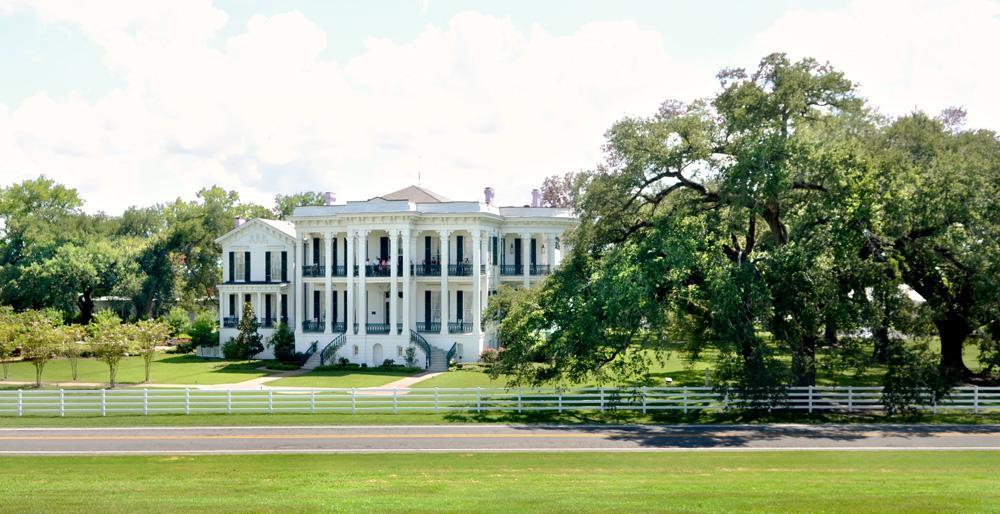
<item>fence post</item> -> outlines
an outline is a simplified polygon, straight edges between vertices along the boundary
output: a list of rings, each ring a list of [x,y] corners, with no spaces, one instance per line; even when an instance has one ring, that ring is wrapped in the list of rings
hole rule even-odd
[[[599,390],[600,392],[600,412],[604,412],[605,408],[604,389],[603,385]]]
[[[558,412],[562,413],[563,410],[562,405],[562,389],[558,387],[557,392]]]
[[[935,414],[937,413],[936,397],[937,396],[932,393],[932,413]]]
[[[481,412],[481,387],[477,386],[476,391],[476,410],[477,414]]]
[[[100,404],[101,408],[101,416],[106,416],[106,389],[101,388],[101,393]]]
[[[688,390],[687,386],[683,386],[683,397],[684,407],[683,411],[686,415],[688,412]]]
[[[313,414],[315,413],[315,399],[316,391],[314,387],[310,392],[310,413]]]
[[[647,409],[646,386],[642,386],[642,413],[646,415]]]
[[[65,414],[65,408],[64,391],[61,387],[59,390],[60,415],[62,418]]]
[[[440,406],[439,401],[439,387],[436,386],[434,389],[434,404],[435,414],[439,413]]]
[[[352,387],[351,394],[352,410],[352,414],[356,414],[356,387]]]
[[[17,414],[19,417],[23,415],[23,391],[20,389],[18,389],[17,394]]]
[[[813,404],[814,400],[813,393],[813,387],[811,384],[808,388],[808,411],[809,413],[813,413]]]
[[[853,386],[848,386],[848,409],[849,413],[853,412]]]
[[[273,390],[268,389],[268,414],[272,414],[273,412]]]
[[[227,402],[226,406],[227,410],[227,414],[231,414],[231,410],[232,404],[231,400],[232,398],[232,391],[231,389],[227,389]]]
[[[974,414],[978,414],[979,412],[979,386],[974,386]]]
[[[522,388],[518,386],[517,403],[517,411],[519,414],[522,413]]]
[[[393,391],[393,412],[394,414],[398,414],[398,403],[397,392],[398,388],[394,386]]]
[[[143,413],[144,415],[148,415],[148,389],[144,387],[143,392]]]

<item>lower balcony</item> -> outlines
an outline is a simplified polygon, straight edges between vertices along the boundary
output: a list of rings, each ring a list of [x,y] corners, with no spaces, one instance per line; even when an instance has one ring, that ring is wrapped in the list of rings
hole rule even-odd
[[[530,275],[535,276],[547,275],[550,274],[550,265],[541,265],[537,264],[535,265],[531,265],[529,271]]]
[[[346,322],[334,322],[332,325],[332,331],[335,333],[341,333],[346,332]]]
[[[386,323],[365,323],[366,332],[369,334],[389,334],[390,330],[390,324]]]
[[[239,323],[239,318],[234,316],[232,317],[224,317],[222,321],[222,326],[225,328],[236,328]]]
[[[473,323],[469,322],[457,321],[459,322],[448,322],[448,332],[453,334],[460,333],[472,333],[473,329]]]
[[[307,320],[302,322],[302,331],[308,333],[322,333],[324,329],[325,322],[316,320],[311,321]]]

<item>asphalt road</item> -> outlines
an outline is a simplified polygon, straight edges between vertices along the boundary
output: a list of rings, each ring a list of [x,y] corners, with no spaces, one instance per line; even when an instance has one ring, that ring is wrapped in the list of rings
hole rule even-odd
[[[723,425],[615,426],[553,426],[477,425],[401,426],[224,427],[106,428],[22,428],[0,429],[0,454],[184,454],[404,452],[600,451],[754,450],[797,450],[972,449],[1000,450],[1000,425]]]

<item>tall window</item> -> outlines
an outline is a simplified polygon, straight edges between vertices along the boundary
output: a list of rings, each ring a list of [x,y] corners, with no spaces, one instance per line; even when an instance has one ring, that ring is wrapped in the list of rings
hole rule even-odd
[[[246,281],[248,273],[247,274],[246,257],[249,252],[234,252],[235,262],[235,273],[231,274],[234,275],[236,280],[241,280]]]

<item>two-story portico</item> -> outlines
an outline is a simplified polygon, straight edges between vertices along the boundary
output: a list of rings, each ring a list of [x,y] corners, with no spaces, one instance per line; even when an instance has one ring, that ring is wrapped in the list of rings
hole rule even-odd
[[[503,282],[527,287],[546,276],[563,255],[562,235],[576,224],[568,210],[536,207],[499,207],[492,204],[492,191],[487,189],[485,201],[452,201],[413,185],[397,192],[367,200],[297,208],[292,216],[295,275],[291,278],[289,308],[295,329],[297,351],[305,351],[314,344],[321,350],[335,341],[338,358],[345,357],[354,362],[377,365],[389,358],[401,363],[407,346],[417,346],[420,364],[430,361],[475,361],[492,340],[484,330],[482,315],[489,295]]]

